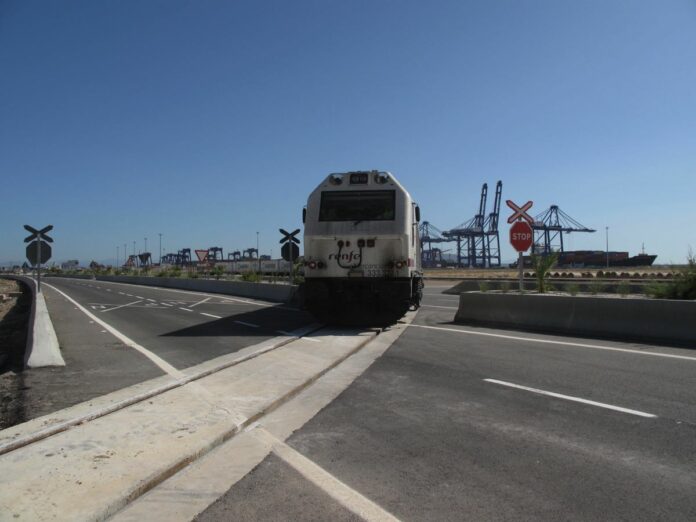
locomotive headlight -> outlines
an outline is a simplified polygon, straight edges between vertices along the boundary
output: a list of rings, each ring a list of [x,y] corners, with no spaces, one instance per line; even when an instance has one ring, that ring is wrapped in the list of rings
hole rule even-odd
[[[330,183],[334,185],[341,185],[343,181],[343,177],[342,176],[337,174],[332,174],[329,178]]]
[[[395,264],[395,268],[397,269],[401,269],[404,265],[403,261],[397,261]]]
[[[384,184],[388,182],[389,178],[390,177],[386,174],[381,172],[377,172],[374,176],[374,181],[378,184]]]
[[[317,267],[317,263],[314,261],[310,261],[309,264],[309,268],[312,269],[316,269]]]

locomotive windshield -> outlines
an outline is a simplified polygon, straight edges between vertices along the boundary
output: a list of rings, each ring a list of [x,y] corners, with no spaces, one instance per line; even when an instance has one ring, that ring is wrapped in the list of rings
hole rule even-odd
[[[319,215],[319,221],[387,221],[395,219],[395,190],[377,190],[375,191],[322,191]]]

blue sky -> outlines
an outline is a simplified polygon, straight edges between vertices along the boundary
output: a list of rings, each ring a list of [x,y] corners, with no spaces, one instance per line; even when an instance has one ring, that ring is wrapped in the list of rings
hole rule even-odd
[[[638,252],[642,244],[662,262],[683,262],[690,246],[696,248],[694,195],[696,191],[696,2],[692,1],[385,1],[22,1],[0,0],[0,177],[3,197],[0,212],[0,261],[23,260],[23,224],[54,225],[54,260],[113,260],[117,245],[142,250],[145,236],[150,250],[157,253],[157,233],[162,232],[164,251],[222,246],[226,252],[255,246],[258,230],[262,253],[279,252],[277,227],[299,228],[306,197],[327,173],[372,168],[392,171],[421,205],[423,217],[441,229],[453,228],[475,214],[482,183],[503,180],[503,199],[535,202],[534,212],[555,204],[598,233],[569,235],[567,248],[604,249],[604,226],[610,226],[610,249]],[[502,232],[503,260],[515,258]]]

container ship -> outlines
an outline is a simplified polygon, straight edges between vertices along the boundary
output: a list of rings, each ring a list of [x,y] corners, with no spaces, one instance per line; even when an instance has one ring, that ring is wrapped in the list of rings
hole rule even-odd
[[[651,266],[654,262],[657,256],[643,253],[629,257],[629,252],[605,251],[591,251],[568,251],[558,253],[559,257],[555,266],[559,268],[593,268],[614,267],[634,267]],[[524,267],[532,267],[531,256],[524,256]],[[517,267],[517,262],[510,264],[511,267]]]

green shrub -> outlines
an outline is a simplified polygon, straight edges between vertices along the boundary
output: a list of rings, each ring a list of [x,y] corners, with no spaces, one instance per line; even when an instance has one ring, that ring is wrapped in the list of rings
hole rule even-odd
[[[500,284],[500,289],[502,293],[507,293],[510,291],[511,287],[511,283],[508,281],[502,281]]]
[[[545,293],[547,288],[545,279],[549,276],[549,271],[557,261],[558,257],[558,253],[554,253],[556,252],[541,256],[532,253],[531,259],[535,270],[537,282],[537,289],[539,293]]]
[[[687,259],[687,265],[679,272],[675,276],[671,281],[663,283],[654,283],[648,286],[648,293],[654,297],[658,298],[662,298],[686,300],[692,300],[696,299],[696,257],[690,250]],[[657,277],[662,276],[658,272]]]
[[[488,282],[486,281],[480,281],[478,282],[479,290],[482,292],[487,292],[490,290],[490,286]]]
[[[565,285],[565,291],[572,296],[576,296],[579,292],[580,286],[576,283],[569,283]]]
[[[618,284],[615,291],[623,297],[626,297],[630,292],[630,284],[629,282],[624,280],[619,283]]]
[[[588,288],[589,292],[593,295],[596,295],[604,290],[605,286],[602,282],[598,281],[593,281],[588,284]]]
[[[261,278],[261,274],[256,272],[245,272],[241,274],[241,280],[247,282],[260,282]]]

